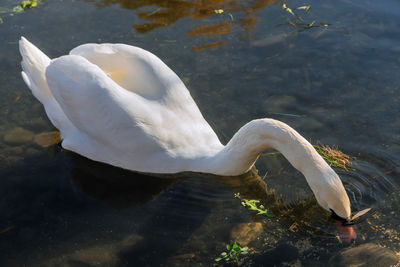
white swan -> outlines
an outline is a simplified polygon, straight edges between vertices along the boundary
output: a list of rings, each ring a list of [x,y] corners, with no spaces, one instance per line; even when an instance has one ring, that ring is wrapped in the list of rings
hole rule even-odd
[[[210,125],[206,122],[186,87],[176,74],[157,57],[151,53],[140,48],[122,44],[86,44],[73,49],[70,54],[51,60],[35,46],[22,37],[19,44],[22,57],[23,79],[34,95],[44,106],[47,114],[54,126],[60,130],[63,147],[93,160],[106,163],[126,169],[150,173],[175,173],[187,171],[210,173],[229,176],[242,174],[250,170],[261,153],[272,148],[281,152],[295,168],[303,173],[319,204],[326,210],[332,210],[343,219],[350,219],[351,212],[349,199],[339,177],[304,138],[288,125],[272,119],[260,119],[249,122],[236,133],[226,146],[222,145]]]

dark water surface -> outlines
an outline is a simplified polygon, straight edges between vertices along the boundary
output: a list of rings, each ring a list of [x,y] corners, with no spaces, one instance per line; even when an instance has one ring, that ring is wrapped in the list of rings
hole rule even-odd
[[[0,26],[0,213],[0,266],[211,266],[228,243],[237,240],[251,249],[240,263],[246,266],[347,266],[351,265],[390,266],[400,257],[400,86],[400,3],[394,0],[382,1],[291,1],[286,4],[308,24],[320,27],[294,26],[287,23],[293,16],[281,8],[281,3],[270,1],[160,1],[74,1],[70,0],[44,1],[36,8],[17,14],[10,13],[15,1],[1,1],[0,12],[3,22]],[[32,95],[21,79],[17,42],[22,34],[51,57],[63,55],[76,46],[88,42],[118,42],[142,47],[156,54],[174,70],[186,84],[203,114],[225,144],[244,123],[256,118],[269,117],[281,120],[289,124],[314,143],[334,145],[355,158],[351,171],[335,169],[343,180],[355,211],[372,207],[371,211],[353,226],[358,238],[353,245],[347,245],[340,236],[334,220],[318,206],[304,178],[281,155],[263,156],[256,162],[258,170],[238,177],[221,177],[197,174],[186,174],[164,179],[129,172],[93,162],[55,146],[41,147],[38,135],[54,131],[41,105]],[[276,216],[271,219],[256,215],[240,205],[240,201],[232,196],[239,191],[244,198],[261,200]],[[294,9],[304,5],[311,5],[309,12]]]

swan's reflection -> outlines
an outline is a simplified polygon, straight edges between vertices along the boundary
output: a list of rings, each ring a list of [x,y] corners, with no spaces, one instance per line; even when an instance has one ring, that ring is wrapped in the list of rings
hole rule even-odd
[[[156,175],[143,174],[125,170],[105,164],[93,161],[71,152],[67,152],[76,164],[72,171],[72,175],[74,182],[80,186],[86,194],[106,202],[114,208],[125,208],[133,205],[144,204],[155,199],[159,194],[179,181],[190,179],[198,179],[220,184],[229,189],[232,193],[232,200],[235,193],[239,193],[243,198],[250,199],[257,199],[275,215],[274,221],[278,222],[281,227],[288,229],[290,228],[294,233],[298,232],[302,233],[306,232],[315,234],[319,236],[326,235],[333,239],[333,235],[328,233],[334,231],[334,225],[329,213],[321,209],[312,195],[304,200],[289,204],[285,203],[275,194],[274,190],[268,188],[266,183],[255,168],[245,174],[238,176],[220,176],[209,174],[187,172],[178,174]],[[192,198],[197,199],[195,194],[202,194],[195,188],[175,189],[178,190],[185,190],[187,194],[192,194]],[[254,221],[259,221],[266,218],[251,213]],[[320,229],[324,225],[326,226],[324,230]],[[198,190],[210,190],[208,188]],[[237,205],[240,206],[240,200]]]
[[[137,204],[143,204],[154,199],[158,194],[176,182],[180,178],[168,177],[170,179],[161,178],[135,172],[125,170],[109,165],[93,161],[68,151],[66,151],[76,164],[71,173],[74,182],[80,186],[85,193],[93,197],[104,201],[114,208],[125,208]]]
[[[240,193],[242,198],[259,200],[270,210],[274,213],[275,218],[267,218],[250,211],[248,213],[250,220],[264,225],[264,231],[267,236],[273,236],[273,240],[281,240],[279,249],[261,254],[253,259],[261,262],[272,257],[271,255],[289,249],[290,240],[299,240],[306,239],[314,246],[329,246],[334,250],[338,250],[337,230],[335,223],[328,212],[324,211],[317,203],[313,196],[289,205],[278,198],[273,190],[267,188],[267,184],[254,168],[249,172],[239,176],[227,177],[198,173],[184,173],[173,175],[161,175],[157,177],[124,170],[108,165],[92,161],[71,152],[67,152],[73,160],[75,167],[72,171],[73,181],[80,186],[85,193],[95,198],[106,202],[116,209],[127,208],[133,205],[145,205],[153,203],[151,211],[144,220],[139,219],[141,225],[138,232],[144,238],[140,243],[122,252],[119,256],[121,260],[134,264],[141,265],[150,262],[155,265],[161,264],[176,253],[199,228],[204,235],[214,234],[212,228],[204,232],[203,223],[212,212],[214,207],[208,193],[216,187],[220,186],[211,196],[222,198],[226,197],[226,191],[231,192],[228,202],[234,201],[234,193]],[[234,217],[236,212],[242,208],[238,199],[236,210],[227,210],[223,216]],[[154,259],[149,251],[156,251],[158,256]],[[167,246],[159,240],[169,240]],[[222,195],[218,190],[225,191]]]
[[[106,164],[94,161],[69,151],[65,151],[75,164],[75,166],[70,173],[75,183],[79,185],[86,194],[109,203],[112,207],[119,208],[127,207],[131,205],[142,204],[152,200],[160,193],[167,188],[179,181],[192,178],[210,179],[227,187],[232,191],[232,198],[234,193],[239,192],[244,197],[250,199],[258,199],[278,212],[279,208],[285,206],[282,202],[276,201],[276,197],[273,190],[269,191],[265,182],[258,174],[257,170],[254,168],[248,173],[238,176],[219,176],[211,174],[189,172],[174,174],[147,174],[126,170]]]

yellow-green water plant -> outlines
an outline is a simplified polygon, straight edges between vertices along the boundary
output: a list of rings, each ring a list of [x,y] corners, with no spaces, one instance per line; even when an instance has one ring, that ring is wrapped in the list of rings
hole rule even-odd
[[[237,263],[239,263],[239,260],[242,255],[244,255],[248,254],[248,247],[241,247],[239,243],[236,241],[231,244],[227,244],[226,247],[227,251],[226,252],[222,252],[219,257],[216,258],[215,261],[218,262],[222,260],[225,260],[226,262],[233,261]]]
[[[39,1],[41,0],[24,0],[26,1],[21,1],[18,5],[14,7],[13,11],[16,12],[18,12],[23,11],[23,10],[32,8],[37,7]]]
[[[300,16],[294,12],[292,8],[289,7],[285,1],[282,4],[282,9],[291,15],[290,18],[287,23],[285,23],[277,25],[277,26],[286,25],[288,24],[298,29],[298,32],[317,27],[326,27],[330,26],[330,24],[323,22],[319,22],[313,21],[310,23],[305,22],[305,19],[304,19]],[[304,5],[296,8],[294,9],[304,11],[306,15],[307,14],[311,8],[311,5]]]
[[[234,20],[232,13],[228,12],[224,12],[226,11],[222,9],[215,9],[214,12],[215,13],[219,15],[224,14],[224,13],[228,14],[232,21]]]
[[[4,22],[4,18],[8,16],[13,16],[14,14],[23,12],[24,10],[33,8],[37,7],[41,0],[27,0],[19,2],[16,6],[10,8],[6,7],[1,7],[0,5],[0,14],[3,14],[1,18],[0,16],[0,24],[3,24]]]
[[[351,162],[354,158],[346,154],[339,150],[337,146],[331,146],[321,144],[317,145],[313,145],[314,148],[329,165],[341,168],[347,171],[350,170],[355,170],[349,167],[352,163],[353,162]],[[281,154],[278,150],[273,152],[269,152],[263,153],[263,155],[268,156],[274,155]]]
[[[263,215],[270,218],[274,217],[274,214],[263,206],[260,202],[259,200],[255,200],[253,199],[249,200],[241,197],[240,193],[236,193],[235,192],[234,197],[240,200],[242,205],[243,206],[247,208],[249,210],[256,211],[257,213],[257,215]]]
[[[283,9],[287,12],[296,17],[295,13],[292,11],[292,9],[287,6],[285,2],[283,2],[282,5],[282,9]]]

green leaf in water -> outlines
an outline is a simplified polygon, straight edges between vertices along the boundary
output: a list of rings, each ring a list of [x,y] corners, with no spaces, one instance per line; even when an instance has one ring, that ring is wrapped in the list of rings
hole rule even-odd
[[[292,10],[291,8],[287,7],[286,3],[283,3],[282,5],[282,9],[283,9],[294,16],[296,16]]]
[[[311,5],[305,5],[307,6],[302,6],[295,8],[299,10],[305,10],[303,11],[308,12],[311,7]]]
[[[294,18],[291,19],[286,22],[288,23],[283,23],[276,25],[276,27],[289,24],[290,25],[294,27],[298,28],[297,32],[302,32],[302,31],[317,27],[325,27],[330,26],[330,24],[322,22],[320,22],[316,23],[316,21],[310,22],[312,23],[307,23],[306,20],[299,16],[295,14],[291,8],[287,6],[287,5],[284,1],[281,8],[285,10],[285,11],[291,14]],[[305,6],[300,6],[295,9],[298,10],[304,10],[307,14],[311,7],[311,5],[303,5]]]
[[[234,20],[233,15],[230,13],[227,14],[230,16],[230,17],[232,21]]]
[[[24,0],[26,1],[21,1],[18,5],[14,7],[13,11],[16,12],[21,12],[25,9],[29,9],[32,8],[37,7],[39,1],[37,0]]]
[[[226,245],[227,251],[228,252],[222,252],[219,257],[216,258],[215,261],[218,262],[222,260],[224,260],[227,262],[231,261],[235,261],[237,264],[239,261],[239,259],[241,255],[245,255],[248,254],[248,247],[241,247],[239,243],[236,240],[234,243]]]
[[[224,259],[223,257],[218,257],[214,260],[217,262],[218,262]]]
[[[13,12],[20,13],[18,12],[22,12],[25,10],[19,5],[18,5],[13,8]]]
[[[220,260],[227,259],[228,258],[228,254],[226,252],[222,252],[220,255],[220,257],[218,257],[214,260],[217,262],[222,261]]]
[[[4,22],[2,18],[0,16],[0,24],[2,24]]]
[[[315,25],[315,21],[312,22],[306,25],[306,27],[310,28],[313,27],[314,23]]]
[[[241,249],[238,243],[236,242],[235,241],[232,247],[232,250],[238,252],[240,252]]]
[[[242,198],[241,197],[239,193],[234,194],[234,195],[236,199],[237,198],[241,200],[241,205],[247,208],[248,210],[257,211],[257,215],[262,215],[266,216],[270,218],[274,217],[274,214],[270,211],[267,210],[263,205],[259,205],[260,201],[258,200],[253,200],[255,199],[250,200]]]

